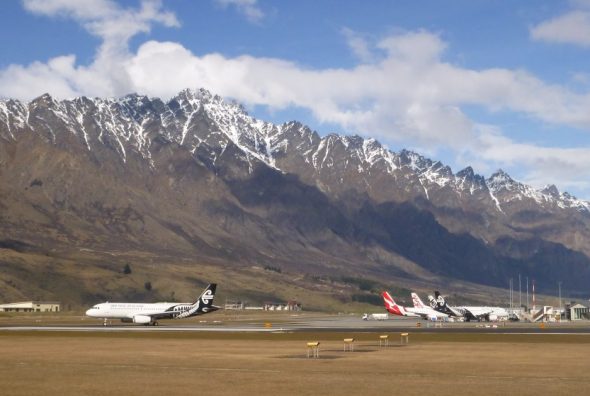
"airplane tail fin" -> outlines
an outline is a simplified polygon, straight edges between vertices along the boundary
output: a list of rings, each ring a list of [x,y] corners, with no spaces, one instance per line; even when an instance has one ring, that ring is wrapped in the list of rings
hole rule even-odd
[[[414,307],[417,308],[425,308],[425,306],[419,296],[415,293],[411,293],[411,295]]]
[[[438,305],[437,301],[432,295],[428,295],[428,300],[431,308],[432,308],[436,310],[438,307]]]
[[[434,292],[435,296],[435,300],[438,307],[445,309],[447,308],[447,304],[444,298],[440,293],[439,291],[436,291]]]
[[[446,313],[446,314],[459,317],[459,316],[463,316],[461,312],[454,308],[450,307],[447,303],[445,299],[440,293],[439,291],[434,291],[435,296],[431,302],[431,305],[435,303],[434,309],[440,312]]]
[[[385,307],[387,311],[395,315],[404,316],[406,315],[405,309],[401,306],[397,305],[391,295],[387,291],[383,291],[382,295],[384,302]]]
[[[198,312],[207,313],[218,309],[218,307],[215,307],[213,304],[214,297],[217,284],[213,283],[207,286],[207,287],[199,297],[198,301],[194,305],[198,306]]]
[[[213,284],[209,284],[206,288],[201,294],[195,303],[190,306],[190,309],[184,312],[177,316],[177,318],[183,318],[187,317],[194,316],[214,311],[219,309],[219,307],[213,305],[213,301],[217,285],[214,282]]]

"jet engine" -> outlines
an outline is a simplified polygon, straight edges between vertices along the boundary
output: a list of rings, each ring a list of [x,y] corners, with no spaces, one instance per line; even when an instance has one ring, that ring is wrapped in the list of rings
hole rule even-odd
[[[149,316],[143,315],[136,315],[134,316],[133,317],[133,323],[140,324],[149,324],[152,320],[153,319]]]

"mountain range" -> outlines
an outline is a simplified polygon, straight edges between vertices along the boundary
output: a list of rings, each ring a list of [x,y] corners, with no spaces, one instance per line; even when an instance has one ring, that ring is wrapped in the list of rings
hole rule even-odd
[[[333,134],[322,136],[297,121],[277,125],[250,117],[243,107],[204,90],[184,90],[168,101],[133,94],[118,99],[80,98],[59,101],[46,94],[27,103],[9,99],[0,103],[0,299],[38,298],[59,299],[75,306],[105,298],[190,298],[194,290],[209,281],[226,282],[225,298],[244,298],[254,301],[295,298],[315,308],[328,309],[351,303],[378,303],[378,290],[387,288],[405,293],[409,288],[445,287],[474,301],[505,298],[509,279],[535,279],[537,290],[551,294],[560,280],[572,295],[586,295],[590,282],[590,204],[550,185],[540,191],[515,180],[501,169],[486,179],[468,167],[456,173],[448,166],[411,151],[393,152],[374,139]],[[130,263],[133,273],[124,275],[120,270]]]

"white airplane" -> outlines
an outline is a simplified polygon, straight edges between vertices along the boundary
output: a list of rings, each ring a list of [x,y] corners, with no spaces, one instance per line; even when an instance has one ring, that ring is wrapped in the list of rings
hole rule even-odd
[[[386,310],[391,313],[399,316],[420,317],[424,319],[434,321],[448,319],[448,315],[439,312],[429,307],[423,306],[422,308],[418,307],[405,307],[398,305],[387,291],[384,291],[382,294]],[[415,293],[411,293],[413,298]]]
[[[476,320],[479,321],[483,320],[488,321],[506,320],[510,314],[503,308],[499,307],[475,306],[462,306],[452,307],[447,304],[443,296],[437,291],[435,291],[435,297],[429,295],[429,301],[432,308],[440,312],[446,313],[452,316],[464,317],[466,321]]]
[[[185,318],[212,312],[220,308],[213,305],[213,301],[216,288],[216,284],[210,284],[199,297],[195,303],[111,303],[107,302],[96,305],[86,311],[87,316],[95,318],[103,318],[105,327],[107,323],[107,319],[119,319],[123,322],[157,326],[159,319],[178,319]]]

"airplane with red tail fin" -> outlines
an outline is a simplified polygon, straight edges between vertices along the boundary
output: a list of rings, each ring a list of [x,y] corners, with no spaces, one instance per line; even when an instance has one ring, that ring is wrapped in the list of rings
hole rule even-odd
[[[446,314],[438,312],[430,307],[424,306],[423,308],[409,307],[405,307],[401,306],[396,303],[391,295],[386,290],[382,294],[386,310],[392,314],[400,316],[415,317],[420,317],[426,320],[444,320],[449,317]]]

